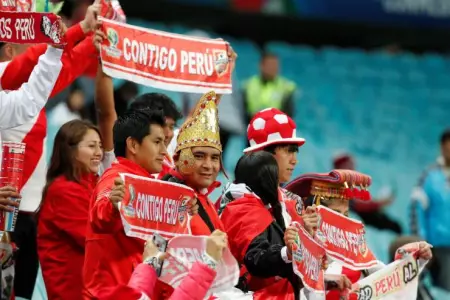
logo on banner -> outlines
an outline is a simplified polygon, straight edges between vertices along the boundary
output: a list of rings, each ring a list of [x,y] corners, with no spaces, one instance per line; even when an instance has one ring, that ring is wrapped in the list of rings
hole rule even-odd
[[[41,27],[41,32],[47,37],[51,39],[55,44],[59,44],[61,41],[59,35],[59,26],[58,21],[55,21],[52,25],[52,22],[49,17],[48,17],[44,15],[41,20],[41,24],[40,29]]]
[[[128,205],[124,207],[124,214],[129,217],[134,217],[136,213],[135,214],[135,210],[133,206],[136,198],[136,193],[134,188],[132,184],[131,183],[128,187],[130,198]]]
[[[229,62],[228,58],[227,51],[223,50],[214,50],[213,53],[215,66],[215,70],[218,75],[218,76],[222,76],[228,69]]]
[[[359,250],[360,254],[364,256],[362,257],[366,257],[369,251],[368,250],[367,243],[365,237],[365,232],[364,228],[363,228],[359,230],[358,240]]]
[[[110,56],[118,58],[121,57],[122,53],[117,47],[117,46],[119,42],[119,36],[116,30],[112,29],[113,28],[108,28],[107,31],[107,38],[110,44],[109,47],[105,47],[107,54]]]
[[[178,209],[178,219],[180,223],[180,224],[184,225],[185,221],[186,219],[187,221],[186,215],[188,202],[192,199],[191,198],[187,196],[182,196],[181,199],[181,204]]]

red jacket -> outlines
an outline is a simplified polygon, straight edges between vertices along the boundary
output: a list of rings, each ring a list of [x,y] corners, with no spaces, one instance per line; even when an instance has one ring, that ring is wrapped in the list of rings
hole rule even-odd
[[[136,300],[150,299],[152,293],[157,280],[156,272],[153,268],[145,264],[140,264],[135,270],[128,284],[129,285],[123,285],[103,291],[102,292],[99,298],[102,300],[115,300],[119,299]],[[171,300],[200,300],[204,299],[216,276],[216,272],[205,265],[199,263],[195,263],[187,275],[169,298]]]
[[[69,299],[77,300],[81,299],[82,281],[82,268],[84,260],[84,254],[86,227],[90,197],[95,187],[97,176],[90,175],[83,178],[80,183],[69,181],[63,176],[58,177],[49,186],[39,214],[37,244],[38,242],[38,253],[48,297],[50,299]]]
[[[118,210],[113,207],[108,197],[115,180],[121,172],[147,177],[152,177],[146,170],[137,164],[127,159],[118,157],[116,162],[102,175],[92,195],[89,216],[89,223],[87,227],[86,234],[85,259],[83,273],[83,299],[98,299],[102,289],[127,284],[131,276],[133,271],[142,261],[142,254],[144,247],[144,241],[136,238],[132,238],[125,235],[121,219]]]
[[[247,193],[240,198],[234,200],[227,204],[221,215],[221,219],[226,229],[231,252],[238,262],[241,267],[241,275],[247,273],[244,263],[244,258],[248,248],[252,241],[259,235],[264,232],[274,219],[272,215],[265,206],[261,199],[250,193]],[[294,300],[294,292],[287,279],[265,278],[260,278],[247,275],[249,287],[250,290],[255,292],[254,299]],[[292,220],[299,221],[300,217],[296,217]],[[290,209],[286,204],[288,213]]]

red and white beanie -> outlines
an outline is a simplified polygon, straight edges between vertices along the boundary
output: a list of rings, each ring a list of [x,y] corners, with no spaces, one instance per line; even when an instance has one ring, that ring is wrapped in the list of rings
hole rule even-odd
[[[296,124],[289,116],[277,109],[273,108],[267,108],[257,113],[252,119],[247,129],[247,136],[251,147],[244,149],[244,153],[260,150],[270,145],[277,144],[297,144],[299,147],[305,143],[305,139],[296,136]]]

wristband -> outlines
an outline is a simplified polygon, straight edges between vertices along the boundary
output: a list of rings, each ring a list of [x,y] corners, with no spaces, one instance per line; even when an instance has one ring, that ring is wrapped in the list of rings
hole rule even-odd
[[[210,269],[215,270],[216,270],[217,266],[217,263],[215,259],[214,259],[209,255],[206,252],[202,254],[202,259],[204,264],[208,266]]]

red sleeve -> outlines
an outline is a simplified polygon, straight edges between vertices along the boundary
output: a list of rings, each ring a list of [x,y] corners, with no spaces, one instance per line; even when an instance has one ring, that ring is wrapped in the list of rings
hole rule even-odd
[[[223,211],[220,217],[228,237],[231,252],[238,262],[242,263],[248,248],[252,241],[259,235],[266,230],[268,226],[272,223],[273,217],[270,212],[266,209],[261,201],[253,197],[249,198],[243,197],[230,202]]]
[[[51,185],[46,197],[46,201],[51,201],[51,205],[53,206],[53,221],[56,227],[65,232],[76,244],[84,249],[85,245],[87,219],[89,204],[89,196],[86,188],[75,182],[59,181]]]
[[[53,89],[50,97],[54,96],[66,88],[77,78],[84,74],[88,68],[92,68],[90,64],[94,63],[96,67],[98,63],[98,55],[92,41],[92,36],[85,39],[74,48],[67,46],[62,58],[63,67]],[[5,90],[18,90],[22,84],[27,82],[32,71],[36,65],[40,56],[46,51],[47,47],[44,43],[29,48],[22,54],[14,58],[7,66],[1,78],[1,87]],[[70,28],[67,33],[69,45],[75,44],[85,37],[80,25],[75,25]]]
[[[187,275],[183,280],[180,285],[174,291],[169,300],[200,300],[204,299],[214,280],[216,276],[216,272],[205,265],[200,263],[195,263],[192,268]]]
[[[136,267],[133,273],[128,284],[128,286],[148,296],[152,295],[157,279],[157,275],[154,269],[150,266],[146,264],[141,264]]]
[[[113,206],[109,199],[109,195],[114,184],[114,179],[118,176],[117,172],[111,172],[108,174],[105,173],[98,183],[92,196],[92,207],[89,213],[89,221],[94,232],[99,234],[112,233],[122,230],[122,224],[118,210]]]

